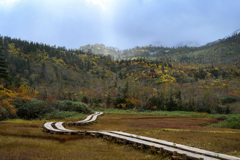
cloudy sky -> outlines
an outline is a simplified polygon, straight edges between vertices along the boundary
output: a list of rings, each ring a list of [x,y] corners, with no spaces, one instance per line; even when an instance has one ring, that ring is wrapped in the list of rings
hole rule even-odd
[[[203,45],[207,43],[229,35],[236,30],[240,28],[240,23],[239,19],[240,15],[240,0],[0,0],[0,34],[3,36],[9,36],[13,38],[19,38],[26,40],[60,46],[66,46],[66,48],[76,48],[88,44],[102,43],[108,46],[113,46],[122,49],[128,49],[137,46],[145,46],[151,44],[159,46],[198,45]]]

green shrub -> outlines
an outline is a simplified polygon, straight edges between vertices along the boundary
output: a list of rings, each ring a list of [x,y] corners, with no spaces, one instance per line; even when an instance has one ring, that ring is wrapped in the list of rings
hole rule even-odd
[[[18,107],[17,116],[21,118],[28,119],[41,118],[44,114],[49,113],[53,111],[53,109],[47,102],[40,100],[32,98],[31,100],[21,104],[22,105]]]
[[[63,101],[57,101],[52,103],[53,107],[58,110],[61,111],[73,111],[81,113],[91,113],[94,111],[88,107],[89,106],[84,103],[75,101],[61,100]]]
[[[9,114],[6,109],[0,106],[0,120],[4,120],[9,118]]]
[[[72,117],[70,118],[76,118],[80,119],[84,118],[85,114],[80,113],[76,112],[64,111],[59,111],[57,110],[50,113],[47,113],[44,115],[45,119],[49,120],[50,119],[64,119]]]
[[[240,129],[240,117],[231,117],[219,123],[211,125],[213,127],[225,128]]]
[[[236,102],[237,100],[237,98],[235,97],[224,97],[219,100],[221,100],[223,104]]]

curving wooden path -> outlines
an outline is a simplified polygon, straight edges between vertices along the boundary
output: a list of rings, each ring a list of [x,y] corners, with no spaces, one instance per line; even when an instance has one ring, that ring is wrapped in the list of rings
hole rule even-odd
[[[104,115],[103,114],[103,112],[95,112],[95,113],[90,115],[85,119],[80,121],[72,122],[46,122],[42,127],[42,131],[49,133],[56,134],[80,134],[84,133],[84,131],[70,130],[65,128],[65,126],[70,125],[68,126],[75,125],[88,125],[93,123],[97,121],[98,116]]]
[[[90,115],[83,120],[74,122],[47,122],[42,126],[42,130],[47,133],[56,134],[74,134],[72,135],[80,134],[89,135],[97,137],[102,137],[107,140],[116,142],[116,143],[133,145],[133,147],[141,149],[141,150],[148,149],[155,153],[161,154],[166,152],[172,155],[172,159],[178,159],[185,160],[189,159],[198,160],[240,160],[240,158],[219,153],[217,153],[196,148],[170,142],[153,138],[142,136],[137,135],[119,131],[86,131],[70,130],[65,128],[65,126],[70,126],[75,125],[73,126],[87,125],[91,124],[97,121],[98,117],[104,114],[103,112],[96,112]]]

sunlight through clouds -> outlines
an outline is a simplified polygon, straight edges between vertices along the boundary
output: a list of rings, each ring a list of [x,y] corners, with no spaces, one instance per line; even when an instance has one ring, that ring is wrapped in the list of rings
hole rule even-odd
[[[131,48],[137,46],[144,46],[149,44],[156,45],[170,46],[189,45],[202,45],[216,40],[222,38],[236,30],[239,29],[240,23],[239,18],[240,12],[239,8],[240,0],[231,0],[231,2],[225,1],[218,2],[218,0],[207,1],[198,0],[194,1],[190,0],[184,0],[184,2],[180,2],[176,0],[0,0],[0,34],[28,40],[38,41],[54,45],[65,46],[68,48],[76,48],[88,44],[102,43],[108,46],[113,46],[122,49]]]
[[[11,8],[18,2],[21,0],[0,0],[0,8],[10,9]]]
[[[19,0],[0,0],[1,7],[3,5],[11,5],[15,3],[16,2],[21,1]]]
[[[106,9],[106,5],[110,2],[112,1],[110,0],[87,0],[88,3],[91,3],[95,5],[99,5],[102,9]]]

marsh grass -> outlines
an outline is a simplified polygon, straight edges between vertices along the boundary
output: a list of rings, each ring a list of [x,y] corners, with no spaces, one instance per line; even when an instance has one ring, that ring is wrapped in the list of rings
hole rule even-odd
[[[240,138],[240,129],[216,128],[211,128],[206,125],[214,124],[222,121],[215,118],[207,117],[193,117],[171,116],[143,115],[145,114],[113,114],[108,113],[101,117],[100,116],[99,122],[91,126],[81,126],[86,130],[119,130],[134,134],[139,135],[166,140],[170,142],[193,146],[216,152],[219,152],[236,156],[240,156],[240,148],[239,144]],[[81,127],[68,127],[74,129],[78,129]]]
[[[80,159],[87,160],[103,160],[110,159],[117,160],[140,159],[144,160],[153,159],[163,159],[165,158],[155,155],[150,155],[147,153],[143,153],[130,147],[111,143],[102,139],[88,138],[72,140],[67,141],[63,143],[53,140],[48,140],[44,139],[40,140],[30,138],[22,137],[23,138],[16,137],[12,137],[0,136],[0,159],[59,159],[63,159],[76,160]],[[164,159],[169,159],[168,157]]]
[[[216,123],[208,125],[208,127],[223,128],[240,129],[240,114],[215,114],[201,113],[195,112],[177,111],[171,111],[173,112],[165,111],[142,111],[126,110],[122,110],[111,108],[107,109],[104,109],[104,112],[107,113],[111,113],[126,114],[130,114],[147,115],[151,115],[168,116],[187,117],[202,117],[215,118],[223,121],[217,121],[220,123]]]
[[[208,117],[215,118],[224,116],[228,118],[235,117],[239,117],[240,119],[240,114],[211,114],[195,112],[177,111],[153,111],[149,110],[139,111],[130,109],[128,110],[119,109],[111,108],[106,108],[108,109],[104,109],[100,110],[104,112],[104,113],[108,113],[125,114],[133,114],[146,115],[150,115],[167,116],[172,116],[189,117]]]
[[[90,136],[78,135],[62,135],[48,134],[41,131],[41,127],[44,121],[36,120],[26,120],[17,119],[13,120],[8,120],[0,123],[0,159],[12,159],[10,160],[19,159],[23,160],[36,159],[84,159],[88,160],[95,159],[103,160],[108,159],[141,159],[145,160],[152,159],[170,159],[167,157],[165,158],[161,156],[154,155],[150,155],[147,153],[143,153],[129,146],[118,145],[101,139],[97,139]]]
[[[55,112],[48,113],[44,115],[44,117],[46,120],[55,119],[83,119],[85,116],[85,114],[73,111],[53,111]]]
[[[21,138],[22,137],[30,138],[39,140],[43,139],[56,140],[60,142],[65,142],[69,140],[73,140],[80,139],[84,138],[84,137],[80,135],[78,136],[65,135],[61,135],[47,134],[41,131],[41,128],[42,124],[34,124],[28,123],[30,124],[22,123],[24,124],[16,123],[10,123],[2,122],[4,123],[0,123],[0,135],[8,137],[8,136],[17,137]]]
[[[88,136],[77,135],[62,135],[48,134],[41,131],[41,127],[44,122],[43,120],[26,120],[17,119],[13,120],[8,120],[0,123],[0,159],[22,159],[26,160],[31,159],[95,159],[103,160],[107,159],[127,159],[168,159],[170,158],[157,155],[151,155],[146,152],[142,152],[129,146],[119,145],[100,138],[99,139]],[[216,152],[223,153],[240,157],[240,148],[239,144],[240,138],[240,129],[214,128],[206,127],[206,126],[220,121],[215,118],[207,117],[173,116],[146,115],[144,114],[113,114],[108,113],[99,118],[97,123],[87,126],[78,126],[66,127],[70,129],[83,130],[119,130],[134,134],[156,138],[175,143],[183,144]],[[66,121],[73,121],[73,119],[69,119]]]

